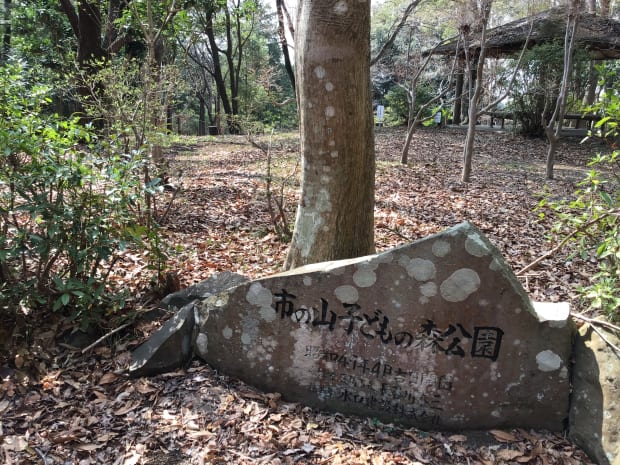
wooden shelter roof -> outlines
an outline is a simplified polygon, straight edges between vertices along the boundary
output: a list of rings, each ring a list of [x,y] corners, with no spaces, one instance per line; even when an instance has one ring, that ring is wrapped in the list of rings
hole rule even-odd
[[[487,57],[499,57],[512,55],[519,52],[523,47],[531,27],[532,31],[527,48],[554,40],[564,40],[567,17],[566,7],[557,7],[487,30]],[[584,12],[579,19],[576,39],[578,46],[586,49],[590,52],[592,59],[603,60],[620,58],[620,22],[609,18],[604,18]],[[449,55],[454,55],[457,44],[456,40],[455,40],[426,53]],[[469,47],[473,50],[480,49],[480,38],[473,40]]]

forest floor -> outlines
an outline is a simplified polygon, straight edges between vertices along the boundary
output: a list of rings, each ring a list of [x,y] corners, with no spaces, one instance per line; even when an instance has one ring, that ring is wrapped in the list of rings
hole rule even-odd
[[[165,320],[139,317],[131,326],[84,352],[77,349],[73,323],[54,319],[34,324],[0,344],[0,463],[13,464],[410,464],[568,464],[573,465],[590,463],[585,454],[560,434],[523,430],[443,433],[422,431],[367,419],[317,411],[281,399],[278,393],[264,393],[195,361],[188,369],[149,378],[128,379],[127,372],[131,351]],[[554,199],[568,198],[588,170],[586,161],[601,148],[595,140],[580,144],[578,139],[563,139],[556,162],[556,181],[544,181],[546,142],[498,132],[479,131],[471,183],[459,182],[464,131],[449,128],[420,130],[415,136],[407,167],[399,163],[404,131],[382,128],[377,131],[376,246],[379,252],[469,220],[479,227],[500,250],[516,272],[554,247],[546,238],[552,220],[539,217],[536,207],[545,194]],[[168,210],[165,200],[159,206],[170,256],[169,270],[177,275],[183,288],[221,271],[237,272],[253,278],[280,272],[288,246],[275,233],[268,206],[266,176],[270,157],[271,197],[282,201],[286,222],[294,221],[299,186],[298,141],[294,134],[259,137],[270,146],[269,156],[242,137],[184,138],[168,150],[170,182],[181,187]],[[569,260],[567,251],[548,258],[519,278],[533,301],[570,301],[575,311],[579,310],[575,287],[587,282],[593,271],[587,262]],[[139,298],[146,310],[158,302],[143,299],[153,275],[141,258],[126,253],[121,274],[113,278]]]

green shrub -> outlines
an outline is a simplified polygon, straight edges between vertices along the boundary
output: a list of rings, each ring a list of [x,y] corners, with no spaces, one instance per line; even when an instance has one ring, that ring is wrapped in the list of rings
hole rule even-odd
[[[598,270],[588,285],[581,287],[579,291],[586,305],[590,308],[605,315],[612,321],[620,321],[620,151],[618,147],[618,121],[620,121],[620,93],[617,87],[607,87],[598,103],[591,108],[586,109],[587,112],[598,112],[605,116],[597,123],[594,135],[608,141],[610,149],[609,153],[596,155],[589,164],[591,168],[586,177],[580,182],[572,200],[555,203],[544,201],[540,204],[549,206],[558,219],[553,228],[553,232],[575,245],[575,254],[586,260],[595,260]]]
[[[105,312],[120,309],[125,305],[125,294],[110,280],[123,251],[131,247],[148,252],[150,259],[160,263],[164,258],[159,243],[156,225],[143,215],[145,198],[159,189],[159,179],[144,187],[141,177],[146,162],[138,150],[130,157],[111,154],[109,142],[103,150],[94,132],[76,119],[64,120],[54,115],[44,115],[47,89],[29,82],[27,71],[19,66],[0,67],[0,311],[29,311],[47,309],[67,312],[86,326]]]
[[[394,125],[407,124],[409,116],[409,99],[407,91],[401,86],[395,85],[385,94],[386,107],[386,118],[388,125]],[[433,98],[433,94],[429,85],[419,85],[416,90],[416,99],[414,111],[417,112],[419,108]],[[422,117],[427,117],[432,115],[431,110],[429,108]]]
[[[539,137],[544,135],[544,122],[549,120],[552,115],[556,102],[563,73],[564,57],[564,47],[562,43],[556,42],[537,45],[526,51],[523,62],[523,71],[519,73],[512,94],[513,101],[510,107],[514,114],[520,133],[527,136]],[[572,77],[572,86],[573,94],[580,94],[581,91],[574,88],[579,84],[587,83],[587,64],[589,60],[585,51],[578,49],[575,53]]]

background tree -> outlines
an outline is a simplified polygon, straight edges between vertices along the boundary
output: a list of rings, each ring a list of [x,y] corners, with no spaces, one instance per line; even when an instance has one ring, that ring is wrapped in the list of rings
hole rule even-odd
[[[468,75],[470,76],[469,82],[468,127],[463,153],[462,182],[468,182],[470,177],[475,137],[475,127],[477,122],[478,110],[478,106],[482,94],[484,65],[486,54],[486,31],[492,5],[492,0],[483,0],[479,3],[475,0],[469,1],[469,7],[464,10],[467,13],[462,17],[466,18],[460,28],[466,59]],[[467,58],[468,48],[472,37],[471,32],[479,32],[481,46],[475,57]]]
[[[66,16],[78,42],[77,60],[80,65],[84,67],[92,66],[95,62],[99,62],[111,54],[117,52],[124,44],[127,36],[119,33],[114,23],[122,16],[125,4],[124,0],[112,0],[105,2],[98,0],[80,0],[76,2],[69,0],[59,0],[60,7]]]
[[[3,28],[2,37],[2,45],[0,51],[0,63],[5,63],[8,59],[10,51],[11,45],[11,20],[12,0],[4,0],[3,6],[2,23]]]
[[[289,26],[289,32],[294,41],[295,35],[292,20],[285,3],[284,0],[276,0],[276,8],[278,20],[278,36],[280,41],[286,72],[294,90],[295,88],[295,77],[289,50],[288,39],[287,39],[285,23]]]
[[[553,179],[553,174],[555,154],[560,137],[567,105],[569,85],[573,68],[573,62],[574,56],[576,31],[581,11],[582,2],[579,0],[570,0],[568,11],[564,44],[563,72],[558,96],[557,97],[554,110],[549,121],[545,118],[543,122],[546,136],[549,142],[547,153],[546,168],[546,175],[547,179]]]
[[[211,57],[211,67],[210,72],[214,79],[218,97],[222,105],[223,110],[226,115],[229,128],[232,132],[239,132],[239,125],[235,118],[239,113],[240,74],[244,56],[244,49],[246,44],[253,32],[256,19],[257,7],[257,2],[250,0],[234,0],[229,2],[217,0],[203,2],[199,2],[194,9],[192,15],[195,21],[196,27],[200,28],[200,33],[204,38]]]
[[[375,168],[373,122],[370,98],[369,51],[370,27],[370,1],[299,0],[296,34],[296,65],[300,120],[301,153],[303,158],[302,192],[297,214],[294,233],[285,268],[292,268],[315,262],[354,257],[374,252],[374,176]]]

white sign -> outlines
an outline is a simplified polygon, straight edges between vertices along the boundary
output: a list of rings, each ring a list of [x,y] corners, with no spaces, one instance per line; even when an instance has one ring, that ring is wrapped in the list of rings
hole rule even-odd
[[[382,120],[384,119],[384,106],[382,105],[377,105],[376,113],[377,117],[377,119],[381,121]]]

